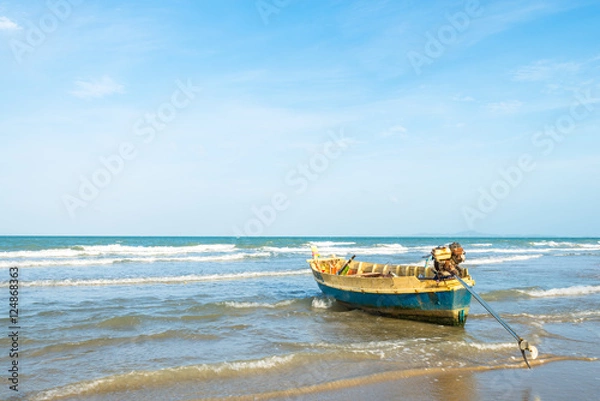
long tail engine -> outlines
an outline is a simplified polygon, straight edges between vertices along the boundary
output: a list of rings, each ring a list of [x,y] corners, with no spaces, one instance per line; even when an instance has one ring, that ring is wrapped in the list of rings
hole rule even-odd
[[[462,276],[462,270],[459,264],[465,261],[466,258],[465,253],[461,245],[457,242],[454,242],[449,245],[434,248],[431,252],[434,262],[434,267],[438,274],[444,276],[455,275]]]

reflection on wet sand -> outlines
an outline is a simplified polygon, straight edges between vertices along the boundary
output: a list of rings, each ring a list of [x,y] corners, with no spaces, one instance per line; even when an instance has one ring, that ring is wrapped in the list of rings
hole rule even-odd
[[[491,366],[482,366],[447,369],[443,368],[402,370],[385,372],[368,376],[345,379],[308,386],[276,391],[223,398],[211,398],[211,400],[331,400],[365,399],[369,398],[386,399],[408,399],[417,401],[421,400],[442,399],[449,401],[476,401],[484,399],[505,400],[540,401],[540,396],[533,391],[534,387],[528,379],[531,371],[524,368],[522,363]],[[532,361],[532,367],[539,367],[551,362],[568,361],[595,361],[589,358],[551,357]]]

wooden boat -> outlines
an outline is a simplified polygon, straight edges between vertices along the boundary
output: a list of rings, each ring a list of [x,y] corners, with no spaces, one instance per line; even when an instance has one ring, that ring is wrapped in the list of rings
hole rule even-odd
[[[464,282],[471,286],[475,284],[467,269],[458,267],[458,263],[464,261],[464,253],[460,247],[461,257],[453,257],[453,251],[447,246],[435,248],[432,252],[433,266],[401,265],[381,264],[351,260],[347,262],[342,258],[333,255],[327,258],[321,258],[313,246],[313,258],[307,260],[318,285],[325,295],[333,297],[338,302],[348,307],[361,309],[373,313],[405,319],[415,320],[445,325],[462,326],[466,323],[472,294],[448,271],[461,277]],[[444,263],[451,265],[448,269],[444,269]]]

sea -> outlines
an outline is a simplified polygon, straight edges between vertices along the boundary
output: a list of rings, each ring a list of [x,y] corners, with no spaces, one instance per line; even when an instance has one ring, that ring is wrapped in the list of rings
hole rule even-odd
[[[14,237],[0,237],[1,312],[0,371],[0,400],[193,400],[216,399],[338,400],[378,398],[382,399],[513,400],[597,399],[600,383],[600,238],[592,238],[252,237]],[[539,357],[527,370],[515,340],[474,298],[465,327],[452,327],[389,318],[347,309],[321,294],[305,261],[311,257],[310,245],[316,245],[322,256],[334,255],[379,263],[422,264],[433,247],[459,241],[468,256],[464,264],[476,282],[474,289],[517,334],[539,349]]]

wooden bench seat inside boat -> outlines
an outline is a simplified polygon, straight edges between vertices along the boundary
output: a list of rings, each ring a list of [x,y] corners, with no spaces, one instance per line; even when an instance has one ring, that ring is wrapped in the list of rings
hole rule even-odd
[[[364,262],[358,262],[351,264],[348,275],[369,276],[375,276],[379,275],[384,276],[388,275],[397,276],[411,276],[429,278],[433,278],[435,274],[432,267],[417,266],[411,265],[400,265],[380,264],[376,264]]]
[[[435,274],[432,267],[425,268],[424,266],[408,265],[380,264],[367,262],[353,261],[350,264],[347,274],[349,276],[373,277],[390,276],[413,276],[421,278],[434,278]],[[320,270],[329,273],[330,271],[334,274],[342,268],[346,264],[344,259],[323,259],[319,261]]]

